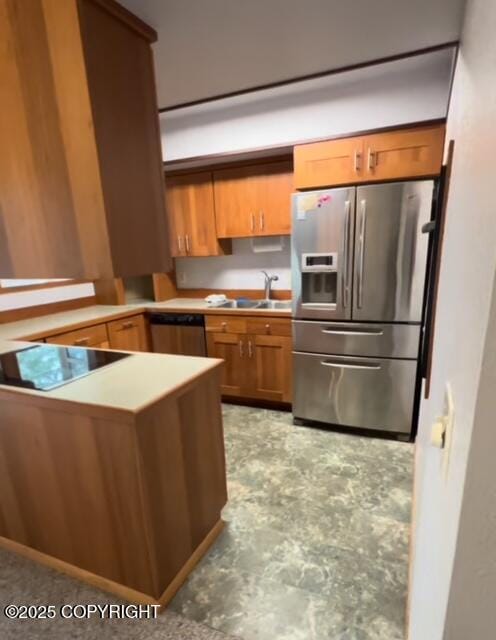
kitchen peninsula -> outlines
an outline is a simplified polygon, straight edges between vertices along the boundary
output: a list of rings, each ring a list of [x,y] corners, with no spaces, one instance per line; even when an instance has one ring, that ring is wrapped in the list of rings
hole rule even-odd
[[[227,500],[224,449],[220,400],[221,360],[135,352],[128,357],[48,392],[0,385],[0,545],[136,603],[166,605],[221,529],[220,513]],[[27,342],[0,340],[0,354],[34,346]]]

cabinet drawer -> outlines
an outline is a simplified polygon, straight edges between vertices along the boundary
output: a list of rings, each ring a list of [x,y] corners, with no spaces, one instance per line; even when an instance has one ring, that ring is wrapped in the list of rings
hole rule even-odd
[[[108,329],[110,333],[123,330],[135,328],[140,328],[144,326],[144,320],[142,315],[134,316],[113,321],[107,323]]]
[[[46,338],[46,343],[70,346],[98,346],[102,345],[108,347],[108,336],[107,329],[105,324],[100,324],[73,331],[60,334]]]
[[[246,333],[247,323],[246,319],[242,317],[230,316],[226,315],[226,316],[217,315],[215,316],[206,316],[205,325],[207,332],[226,333]]]
[[[291,320],[288,318],[277,319],[269,318],[260,318],[249,318],[247,321],[247,334],[282,336],[290,337],[292,334]]]

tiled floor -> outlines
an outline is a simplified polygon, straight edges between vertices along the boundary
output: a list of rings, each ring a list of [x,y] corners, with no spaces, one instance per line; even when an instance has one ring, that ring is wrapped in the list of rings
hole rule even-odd
[[[403,640],[406,593],[413,448],[410,444],[347,435],[293,426],[288,413],[226,405],[224,409],[229,495],[230,500],[223,516],[227,523],[226,529],[208,554],[198,566],[171,604],[171,608],[189,618],[250,640]]]

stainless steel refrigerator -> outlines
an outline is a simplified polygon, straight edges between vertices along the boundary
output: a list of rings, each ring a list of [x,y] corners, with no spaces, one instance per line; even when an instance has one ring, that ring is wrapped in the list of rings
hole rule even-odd
[[[431,219],[434,181],[422,180],[297,193],[293,195],[293,225],[292,248],[294,372],[293,415],[298,419],[344,426],[408,434],[412,427],[426,269],[428,239],[420,228]]]

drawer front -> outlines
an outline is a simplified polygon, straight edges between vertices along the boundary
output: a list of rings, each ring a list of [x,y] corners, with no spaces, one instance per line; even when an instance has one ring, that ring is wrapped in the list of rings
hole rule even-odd
[[[294,343],[294,350],[301,352],[322,353],[339,355],[379,357],[408,358],[414,359],[418,357],[420,334],[420,325],[353,323],[346,323],[307,321],[293,321]]]
[[[261,318],[249,318],[247,321],[247,333],[258,335],[268,335],[290,337],[292,334],[291,320],[289,318],[285,319]]]
[[[293,356],[294,378],[293,405],[293,413],[295,417],[329,424],[402,433],[410,433],[412,424],[417,364],[415,360],[367,358],[352,358],[319,354],[304,354],[296,352]]]
[[[242,317],[223,315],[215,315],[210,316],[206,316],[205,323],[206,332],[227,333],[246,333],[247,325],[246,319]]]
[[[129,317],[109,322],[107,324],[109,332],[113,332],[126,330],[136,328],[144,328],[144,319],[143,315],[137,315],[135,316]]]
[[[49,344],[55,344],[71,346],[94,346],[108,342],[108,337],[107,328],[105,324],[96,325],[50,337],[45,340]]]

